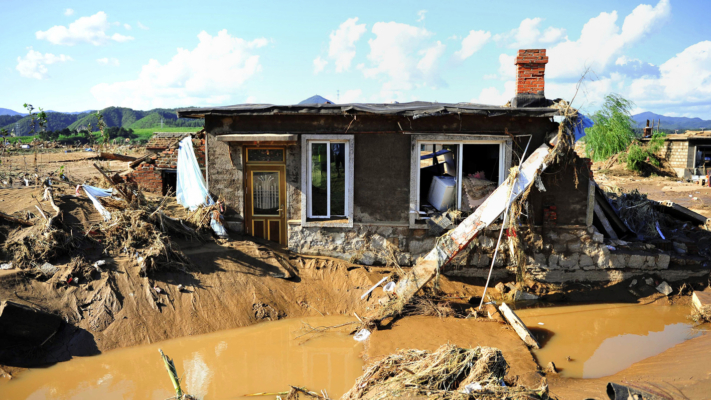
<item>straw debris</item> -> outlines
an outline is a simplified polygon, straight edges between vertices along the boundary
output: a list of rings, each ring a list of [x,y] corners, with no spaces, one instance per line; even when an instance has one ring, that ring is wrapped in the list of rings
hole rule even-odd
[[[531,390],[521,387],[507,387],[502,381],[508,369],[508,365],[499,349],[488,347],[478,347],[471,349],[464,349],[450,344],[442,346],[433,352],[418,350],[400,350],[397,354],[392,354],[370,365],[362,376],[357,379],[354,387],[342,397],[343,400],[366,399],[382,399],[396,397],[406,397],[423,396],[434,399],[548,399],[547,387]]]

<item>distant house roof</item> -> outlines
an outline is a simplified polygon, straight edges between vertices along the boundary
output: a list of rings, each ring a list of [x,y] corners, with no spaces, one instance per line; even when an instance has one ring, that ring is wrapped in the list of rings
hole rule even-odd
[[[314,95],[298,103],[299,105],[316,104],[333,104],[333,102],[319,95]]]
[[[241,115],[276,115],[280,114],[323,115],[363,114],[408,116],[415,118],[438,116],[453,114],[468,114],[488,116],[550,117],[560,115],[558,108],[548,107],[534,107],[518,108],[467,103],[448,103],[416,102],[385,104],[364,103],[342,104],[301,104],[294,105],[247,104],[219,107],[191,108],[177,109],[178,118],[203,118],[208,115],[220,116]],[[552,105],[553,101],[548,102]]]
[[[149,140],[146,145],[146,149],[151,150],[164,150],[168,148],[172,144],[177,146],[176,140],[189,135],[191,133],[185,132],[155,132],[153,136]]]

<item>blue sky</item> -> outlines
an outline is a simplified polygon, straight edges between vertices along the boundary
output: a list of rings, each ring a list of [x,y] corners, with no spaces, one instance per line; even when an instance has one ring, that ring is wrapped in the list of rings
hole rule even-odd
[[[4,2],[0,30],[0,106],[20,111],[24,102],[61,112],[95,109],[113,105],[137,108],[225,105],[249,102],[291,104],[317,93],[336,102],[381,102],[423,100],[428,101],[503,104],[513,96],[514,56],[519,48],[547,48],[550,60],[546,72],[546,97],[571,99],[583,71],[589,70],[573,103],[585,111],[594,111],[606,93],[617,92],[635,101],[637,111],[711,119],[711,26],[706,19],[711,11],[711,2],[669,0],[603,1],[572,3],[568,1],[522,2],[462,1],[435,2],[413,1],[361,1],[356,3],[275,1],[270,3],[228,1],[172,2],[124,0],[120,2],[60,1]]]

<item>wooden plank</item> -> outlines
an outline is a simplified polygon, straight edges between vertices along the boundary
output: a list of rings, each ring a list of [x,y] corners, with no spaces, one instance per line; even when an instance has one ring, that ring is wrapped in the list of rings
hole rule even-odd
[[[536,349],[540,348],[539,344],[525,325],[517,315],[509,308],[507,304],[503,303],[499,308],[499,311],[513,328],[514,330],[525,343],[530,346]]]
[[[127,161],[131,162],[137,160],[137,159],[138,158],[119,154],[101,152],[99,155],[99,158],[114,160],[121,161]]]
[[[26,226],[33,226],[34,224],[28,221],[22,220],[11,216],[4,213],[0,212],[0,218],[5,220],[19,224]]]
[[[588,197],[588,201],[586,217],[586,225],[589,227],[593,225],[594,216],[595,198],[595,191],[596,183],[591,179],[589,180]]]
[[[598,218],[602,224],[606,232],[610,238],[614,239],[618,239],[618,237],[604,213],[601,208],[598,201],[595,202],[594,210],[595,214]]]
[[[462,251],[466,249],[471,241],[481,232],[494,222],[506,210],[507,206],[527,190],[533,183],[537,175],[547,167],[546,161],[555,143],[548,144],[544,143],[529,156],[521,166],[518,177],[511,182],[511,176],[501,185],[468,217],[455,228],[441,237],[433,249],[423,258],[397,283],[395,291],[397,297],[380,309],[371,311],[367,317],[369,321],[380,321],[401,311],[414,294],[433,278],[441,268],[447,264]]]

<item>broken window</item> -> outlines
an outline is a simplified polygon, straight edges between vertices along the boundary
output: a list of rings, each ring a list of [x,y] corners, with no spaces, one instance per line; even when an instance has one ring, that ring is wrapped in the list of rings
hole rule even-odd
[[[321,218],[344,217],[348,215],[348,204],[347,189],[349,185],[349,173],[350,166],[348,162],[349,158],[350,146],[348,141],[329,140],[327,141],[313,140],[307,142],[308,150],[308,174],[307,178],[308,186],[307,205],[309,218]]]
[[[507,140],[480,140],[472,139],[457,141],[432,141],[418,140],[415,147],[418,151],[414,154],[413,167],[417,181],[411,186],[416,192],[416,203],[415,220],[424,219],[433,214],[453,209],[472,212],[502,183],[508,163],[506,148]]]

